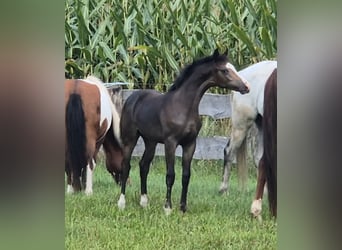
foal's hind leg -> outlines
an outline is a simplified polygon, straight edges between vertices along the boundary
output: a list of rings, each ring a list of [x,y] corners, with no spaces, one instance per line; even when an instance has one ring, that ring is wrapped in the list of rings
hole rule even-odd
[[[152,142],[149,142],[144,140],[145,144],[145,150],[141,160],[139,163],[140,168],[141,188],[141,194],[140,205],[145,208],[148,204],[147,189],[147,177],[149,172],[150,164],[153,159],[155,153],[156,143]]]
[[[136,144],[138,139],[138,135],[136,135],[136,138],[135,138],[129,143],[123,146],[123,154],[122,167],[121,186],[121,192],[120,197],[117,204],[118,204],[119,209],[124,209],[125,207],[126,202],[125,197],[125,193],[127,181],[131,167],[130,162],[132,153]]]

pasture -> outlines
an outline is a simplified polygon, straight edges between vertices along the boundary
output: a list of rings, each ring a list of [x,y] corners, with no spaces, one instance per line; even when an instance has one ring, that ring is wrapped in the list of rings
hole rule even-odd
[[[188,210],[184,215],[179,209],[179,205],[181,189],[181,159],[177,157],[175,166],[176,176],[172,199],[174,205],[171,216],[166,216],[163,209],[166,193],[165,186],[165,164],[164,157],[156,156],[152,164],[148,178],[148,186],[149,206],[144,209],[139,206],[140,194],[140,181],[138,163],[139,158],[133,157],[130,175],[131,184],[127,185],[126,200],[126,208],[122,211],[118,209],[117,202],[120,192],[119,186],[115,184],[112,178],[107,172],[104,165],[104,159],[100,156],[94,175],[94,195],[86,196],[82,193],[65,196],[65,249],[72,249],[275,249],[277,240],[277,226],[275,221],[269,217],[267,198],[263,202],[263,220],[261,224],[250,216],[250,206],[254,195],[256,183],[256,170],[250,167],[247,191],[243,193],[239,192],[237,182],[236,167],[232,170],[230,190],[229,195],[219,195],[218,186],[221,179],[223,161],[192,160],[192,174],[189,186],[188,199]],[[252,166],[250,160],[248,165]]]

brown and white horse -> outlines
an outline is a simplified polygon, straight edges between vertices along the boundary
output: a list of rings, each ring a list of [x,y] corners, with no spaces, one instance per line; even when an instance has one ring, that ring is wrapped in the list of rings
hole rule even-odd
[[[66,114],[65,118],[66,132],[65,170],[67,175],[67,193],[72,193],[75,191],[79,191],[83,188],[87,195],[92,194],[93,190],[92,185],[93,172],[96,164],[96,156],[102,144],[106,157],[106,163],[107,169],[113,176],[117,183],[119,182],[121,171],[121,164],[122,156],[120,134],[120,116],[122,106],[120,96],[115,94],[111,96],[106,88],[100,80],[94,76],[90,76],[85,79],[69,79],[65,81],[65,92]]]
[[[264,95],[263,135],[264,149],[262,157],[259,163],[257,185],[255,198],[251,207],[251,213],[261,221],[262,199],[265,182],[267,183],[268,195],[269,208],[272,216],[277,217],[277,69],[275,69],[268,79],[265,86]]]

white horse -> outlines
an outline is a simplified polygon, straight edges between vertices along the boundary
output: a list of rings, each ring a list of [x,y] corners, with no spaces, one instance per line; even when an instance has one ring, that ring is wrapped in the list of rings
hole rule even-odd
[[[247,178],[246,149],[246,137],[249,130],[255,122],[257,129],[257,135],[256,140],[257,146],[254,155],[255,166],[258,166],[260,160],[263,152],[263,139],[262,124],[264,92],[265,83],[275,68],[277,68],[277,61],[263,61],[252,65],[238,72],[240,76],[247,80],[250,84],[250,92],[243,95],[235,91],[231,91],[233,92],[231,99],[232,115],[231,114],[232,128],[230,138],[224,150],[224,167],[222,181],[219,191],[222,193],[227,192],[228,188],[228,184],[231,167],[231,165],[236,155],[238,169],[239,181],[241,187],[244,188]]]

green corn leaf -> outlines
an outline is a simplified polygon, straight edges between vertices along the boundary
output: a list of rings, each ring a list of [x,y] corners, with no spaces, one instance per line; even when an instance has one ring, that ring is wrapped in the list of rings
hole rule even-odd
[[[106,43],[102,42],[99,42],[99,44],[101,47],[103,51],[103,54],[113,62],[115,62],[115,59],[111,50]]]

